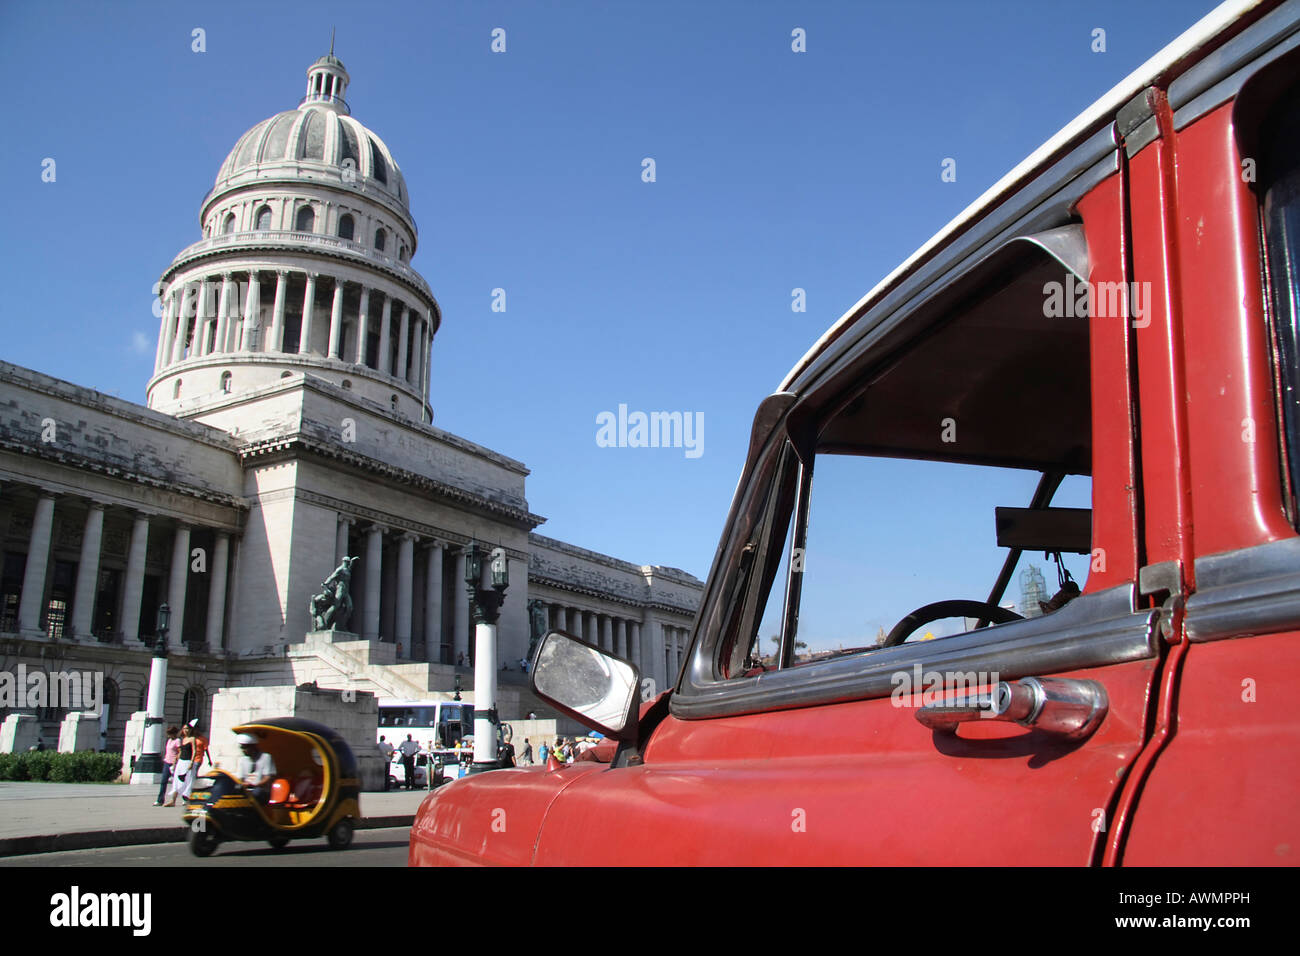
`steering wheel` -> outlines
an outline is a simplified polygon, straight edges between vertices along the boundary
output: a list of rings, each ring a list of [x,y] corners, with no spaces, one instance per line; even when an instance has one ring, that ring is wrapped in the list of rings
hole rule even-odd
[[[922,607],[912,612],[899,621],[889,633],[881,647],[892,647],[902,643],[914,632],[925,624],[949,617],[973,617],[987,620],[997,624],[1023,619],[1021,615],[995,604],[982,601],[958,599],[936,602]]]

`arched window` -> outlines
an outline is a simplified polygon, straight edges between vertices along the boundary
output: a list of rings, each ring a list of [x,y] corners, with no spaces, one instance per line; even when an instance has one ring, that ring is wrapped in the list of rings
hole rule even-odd
[[[292,373],[286,370],[282,372],[280,378],[285,379],[291,377]]]
[[[343,379],[342,382],[342,388],[348,390],[352,389],[352,384],[351,380]]]
[[[399,256],[399,260],[403,262],[407,262],[407,250],[404,244],[400,246]]]
[[[354,239],[354,218],[349,214],[345,214],[339,218],[338,227],[338,237],[348,240]]]
[[[232,234],[235,230],[236,216],[232,213],[228,213],[223,221],[222,230],[222,234]]]
[[[398,395],[394,393],[391,396],[390,401],[391,407],[393,411],[398,411]]]
[[[255,229],[261,231],[271,230],[272,211],[268,205],[264,205],[257,210]]]
[[[174,383],[173,396],[174,399],[179,399],[181,394],[182,380],[178,378]]]
[[[296,215],[295,228],[297,232],[314,232],[314,222],[315,218],[313,209],[309,206],[304,206],[298,210]]]
[[[182,723],[187,723],[194,718],[203,719],[205,715],[203,712],[206,695],[202,688],[192,685],[186,692],[183,700]]]
[[[229,371],[224,371],[221,376],[220,381],[220,390],[224,393],[230,393],[232,390],[232,373]]]
[[[374,241],[374,248],[378,251],[382,252],[385,250],[386,240],[386,233],[384,229],[381,228],[376,231]]]

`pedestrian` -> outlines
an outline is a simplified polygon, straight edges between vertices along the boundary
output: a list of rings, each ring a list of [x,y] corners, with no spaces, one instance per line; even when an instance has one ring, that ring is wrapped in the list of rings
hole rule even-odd
[[[407,790],[415,789],[415,756],[420,749],[419,745],[412,740],[412,735],[408,734],[406,740],[399,745],[406,778],[405,783]]]
[[[515,749],[509,740],[504,740],[498,749],[497,759],[499,767],[516,767],[515,754]]]
[[[543,765],[545,765],[547,761],[549,750],[547,743],[543,740],[539,745],[537,753],[538,753],[538,762]]]
[[[207,739],[197,731],[198,719],[194,718],[189,723],[194,749],[194,768],[196,776],[200,771],[205,758],[208,765],[212,764]]]
[[[465,667],[465,662],[464,653],[462,652],[458,654],[457,667]]]
[[[387,742],[385,736],[381,734],[378,746],[381,752],[383,759],[383,775],[384,791],[387,792],[390,788],[392,755],[394,751],[394,746]]]
[[[520,757],[521,762],[526,765],[533,765],[533,747],[530,738],[525,738],[525,747]]]
[[[195,750],[191,726],[187,724],[181,728],[177,758],[172,769],[172,779],[168,794],[168,800],[164,805],[170,807],[175,806],[177,795],[187,800],[191,792],[196,768],[194,757]]]
[[[164,745],[162,777],[155,806],[163,806],[168,787],[180,747],[179,734],[179,728],[172,726],[166,730],[166,741]]]

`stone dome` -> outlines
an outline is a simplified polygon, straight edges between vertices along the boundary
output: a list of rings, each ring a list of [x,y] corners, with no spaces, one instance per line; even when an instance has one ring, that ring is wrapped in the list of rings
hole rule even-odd
[[[343,178],[345,168],[355,170],[356,182],[386,193],[408,209],[408,197],[403,175],[388,148],[378,136],[352,117],[327,104],[306,101],[299,109],[282,112],[255,125],[240,138],[222,165],[216,179],[214,192],[252,180],[289,175],[309,179],[329,178],[336,182]]]

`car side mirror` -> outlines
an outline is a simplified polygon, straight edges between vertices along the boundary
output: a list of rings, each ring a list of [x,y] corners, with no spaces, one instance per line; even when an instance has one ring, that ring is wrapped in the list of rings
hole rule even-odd
[[[559,631],[550,631],[540,643],[531,670],[532,691],[564,714],[617,740],[635,740],[639,705],[639,672],[635,665],[586,642]]]

